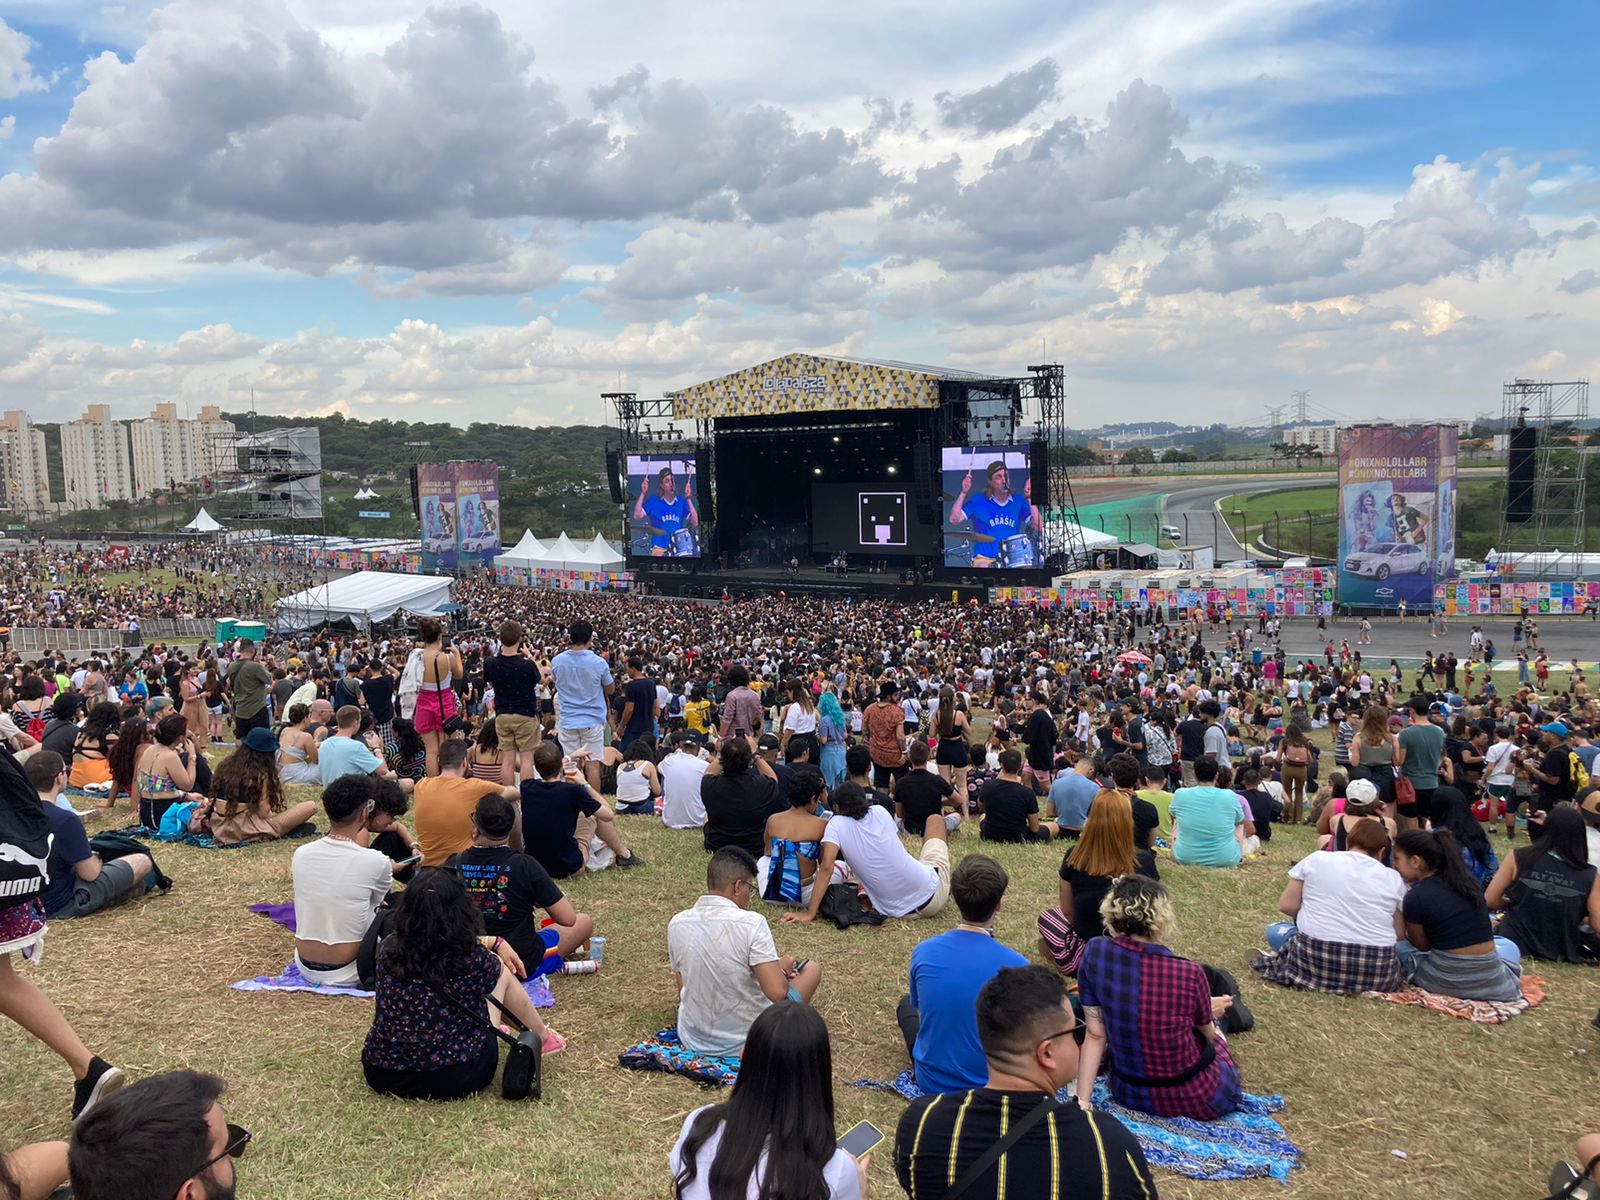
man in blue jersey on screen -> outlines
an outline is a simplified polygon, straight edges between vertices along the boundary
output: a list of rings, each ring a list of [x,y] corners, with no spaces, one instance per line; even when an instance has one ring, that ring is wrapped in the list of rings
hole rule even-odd
[[[688,495],[678,495],[675,477],[669,464],[659,471],[656,495],[650,495],[650,477],[646,474],[641,483],[641,489],[632,513],[634,521],[646,521],[656,532],[651,534],[651,556],[664,557],[671,553],[673,535],[686,525],[698,527],[700,522],[692,500]]]
[[[1008,539],[1023,535],[1030,527],[1037,532],[1041,529],[1040,519],[1029,495],[1017,495],[1011,492],[1008,468],[1002,459],[989,464],[985,492],[969,499],[974,478],[970,468],[963,478],[960,493],[951,509],[950,522],[954,526],[969,518],[974,534],[988,534],[994,540],[975,542],[971,564],[976,567],[993,567],[998,559],[1001,545]],[[1024,490],[1031,492],[1031,479]]]

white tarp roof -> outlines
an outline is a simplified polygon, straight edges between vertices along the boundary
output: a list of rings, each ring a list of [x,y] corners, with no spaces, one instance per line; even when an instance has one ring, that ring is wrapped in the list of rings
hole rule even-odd
[[[587,546],[585,552],[597,565],[620,568],[624,561],[622,552],[610,544],[603,535],[597,535]]]
[[[624,562],[624,555],[599,534],[589,542],[575,543],[563,532],[552,542],[543,542],[527,531],[516,546],[495,558],[495,565],[507,567],[535,567],[553,570],[593,571],[599,569],[619,570]]]
[[[426,615],[440,613],[451,602],[452,580],[446,577],[363,570],[278,600],[275,607],[277,624],[280,629],[310,628],[328,621],[347,619],[366,629],[372,622],[385,620],[402,608],[410,613]]]
[[[376,498],[378,494],[369,487],[364,486],[355,493],[353,498],[359,500]]]
[[[546,551],[545,544],[535,537],[530,530],[526,530],[523,536],[514,547],[495,557],[494,562],[496,566],[517,567],[541,564],[545,561]]]
[[[220,530],[224,527],[210,515],[205,508],[201,507],[194,519],[182,528],[185,532],[215,532]]]

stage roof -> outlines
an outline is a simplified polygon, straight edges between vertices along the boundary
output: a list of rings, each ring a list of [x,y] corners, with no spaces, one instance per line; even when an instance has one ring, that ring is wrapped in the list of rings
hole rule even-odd
[[[1003,377],[950,368],[894,361],[798,353],[791,354],[673,392],[675,419],[757,416],[822,411],[857,411],[934,408],[940,403],[940,382],[979,383],[1002,381]]]

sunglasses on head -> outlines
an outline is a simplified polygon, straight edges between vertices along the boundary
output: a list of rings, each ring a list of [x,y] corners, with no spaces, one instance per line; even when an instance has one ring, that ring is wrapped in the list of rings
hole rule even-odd
[[[242,1157],[253,1136],[250,1130],[229,1122],[226,1126],[227,1140],[223,1151],[202,1163],[188,1178],[192,1178],[206,1171],[224,1158],[238,1159]]]

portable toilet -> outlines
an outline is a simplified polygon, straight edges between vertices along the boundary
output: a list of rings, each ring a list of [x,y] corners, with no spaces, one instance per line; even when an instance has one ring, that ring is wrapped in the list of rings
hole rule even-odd
[[[266,640],[267,628],[264,623],[249,621],[236,621],[234,629],[234,637],[251,640],[259,645]]]
[[[238,619],[230,618],[218,618],[216,624],[216,632],[215,639],[218,646],[232,641],[237,635]]]

